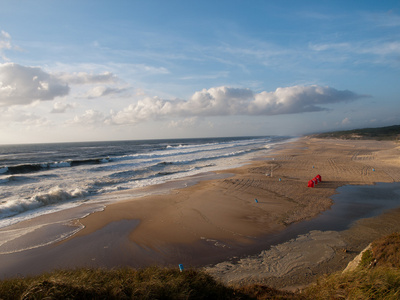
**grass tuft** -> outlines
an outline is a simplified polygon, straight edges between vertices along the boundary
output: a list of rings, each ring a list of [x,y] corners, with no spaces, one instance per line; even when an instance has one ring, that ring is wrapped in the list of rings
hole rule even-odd
[[[372,243],[372,251],[375,259],[378,266],[388,266],[396,268],[400,268],[400,233],[394,233],[390,235],[377,240]]]
[[[364,268],[372,266],[374,264],[374,260],[373,251],[369,249],[369,250],[364,251],[364,253],[362,255],[361,260],[359,264],[359,266]]]
[[[343,274],[340,272],[322,278],[315,284],[303,291],[303,295],[307,297],[307,299],[399,299],[400,293],[400,270],[396,269],[379,267],[374,269],[361,269],[351,272],[347,272]]]

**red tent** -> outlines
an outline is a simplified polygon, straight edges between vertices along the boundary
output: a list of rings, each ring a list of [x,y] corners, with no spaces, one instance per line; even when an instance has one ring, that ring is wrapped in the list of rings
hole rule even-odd
[[[321,176],[319,174],[315,177],[318,181],[319,182],[323,181],[322,180]]]
[[[315,185],[314,181],[312,180],[311,179],[308,183],[308,187],[314,187]]]
[[[316,186],[319,182],[317,178],[315,177],[311,180],[314,181],[314,182]]]

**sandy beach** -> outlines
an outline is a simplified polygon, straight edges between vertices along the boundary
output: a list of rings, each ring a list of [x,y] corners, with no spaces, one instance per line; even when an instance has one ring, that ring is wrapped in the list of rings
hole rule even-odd
[[[400,182],[400,145],[393,142],[326,140],[310,138],[302,138],[296,141],[279,146],[267,157],[251,162],[239,168],[221,172],[221,178],[201,181],[195,185],[160,194],[143,197],[108,205],[103,211],[94,213],[80,220],[76,220],[74,225],[81,224],[85,227],[73,236],[59,243],[17,253],[0,255],[2,263],[0,274],[4,277],[38,273],[56,268],[68,268],[80,266],[112,267],[125,266],[140,267],[158,264],[169,266],[206,267],[207,271],[226,283],[262,282],[281,288],[295,288],[310,282],[322,274],[341,269],[375,238],[400,229],[400,210],[392,210],[377,217],[357,221],[351,228],[340,231],[311,231],[294,238],[280,234],[287,228],[316,217],[331,207],[332,199],[338,188],[344,185],[370,185],[376,182]],[[318,174],[322,175],[322,181],[314,188],[307,187],[307,182]]]

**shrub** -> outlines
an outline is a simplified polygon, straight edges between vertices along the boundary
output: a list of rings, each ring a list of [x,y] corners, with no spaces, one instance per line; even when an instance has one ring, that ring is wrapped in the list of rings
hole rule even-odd
[[[362,255],[361,260],[359,265],[362,267],[370,267],[373,263],[375,259],[374,258],[373,252],[370,248],[369,250],[364,251]]]

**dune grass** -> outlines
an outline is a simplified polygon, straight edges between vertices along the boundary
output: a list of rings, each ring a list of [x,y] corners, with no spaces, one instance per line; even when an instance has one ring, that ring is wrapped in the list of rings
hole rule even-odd
[[[302,294],[308,299],[400,299],[400,270],[391,268],[378,267],[373,269],[360,268],[354,271],[343,273],[339,272],[319,279],[317,283],[307,288]]]
[[[353,271],[344,273],[338,272],[319,279],[317,283],[304,290],[303,295],[310,299],[400,299],[400,233],[395,233],[374,241],[371,246],[371,250],[368,250],[363,253],[361,261],[357,269]]]
[[[96,299],[206,299],[210,297],[217,299],[246,299],[239,295],[235,295],[235,291],[217,282],[205,273],[189,270],[182,273],[178,270],[154,267],[137,270],[128,268],[112,270],[90,269],[60,270],[33,277],[5,280],[0,283],[0,298],[7,299]]]
[[[34,277],[18,278],[0,281],[0,299],[300,299],[296,295],[257,285],[250,287],[238,289],[226,286],[219,282],[203,271],[189,270],[181,272],[177,269],[172,269],[156,267],[151,267],[137,270],[129,268],[111,270],[93,269],[60,270]]]
[[[128,268],[110,270],[81,268],[73,270],[60,270],[32,277],[17,278],[0,281],[0,299],[340,299],[400,299],[400,234],[396,233],[375,241],[372,245],[371,250],[364,252],[361,262],[357,269],[343,273],[339,272],[322,277],[315,283],[303,290],[296,293],[281,291],[262,285],[252,285],[235,287],[227,286],[216,280],[204,271],[191,269],[180,272],[178,268],[171,268],[151,267],[137,270]]]
[[[384,237],[377,240],[372,243],[372,250],[374,258],[374,263],[378,266],[385,266],[397,268],[400,268],[400,233],[394,233],[385,237]]]

